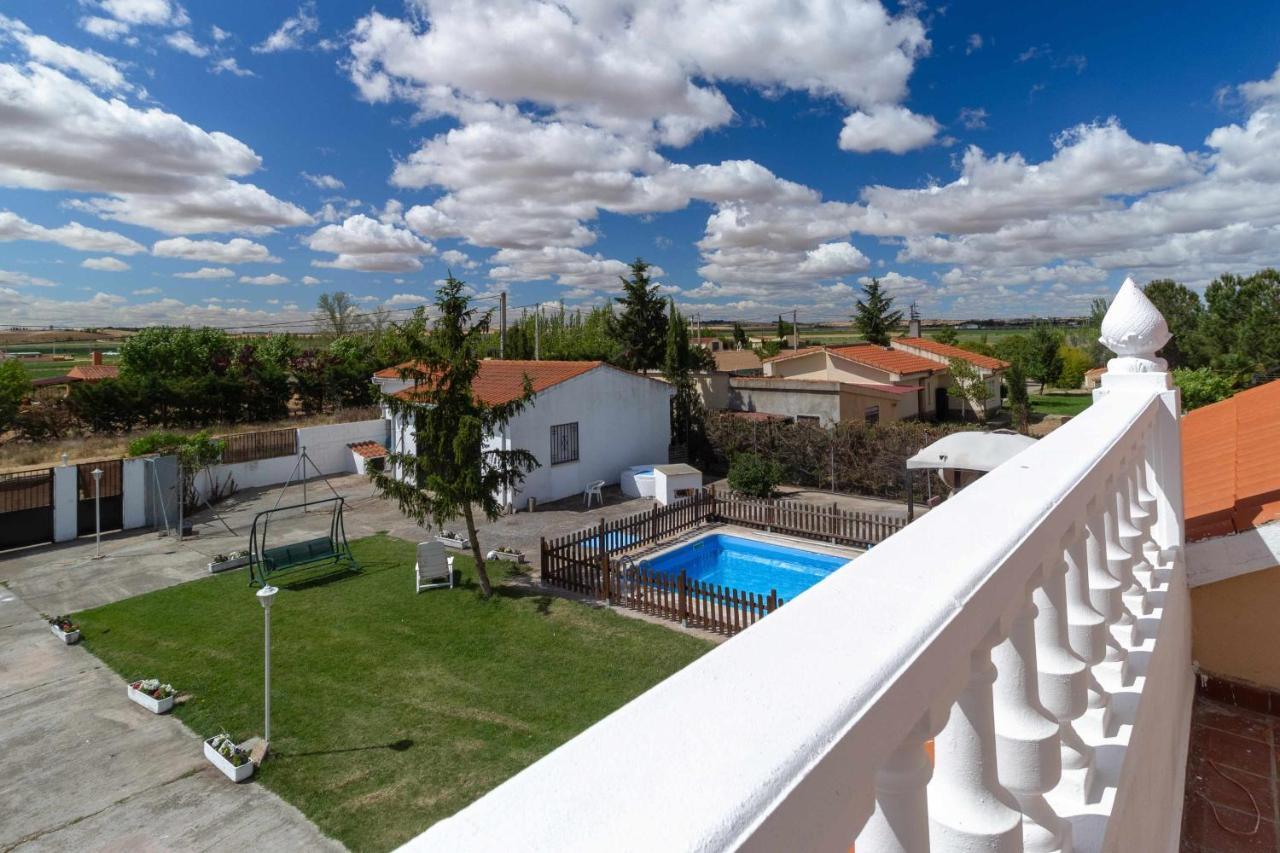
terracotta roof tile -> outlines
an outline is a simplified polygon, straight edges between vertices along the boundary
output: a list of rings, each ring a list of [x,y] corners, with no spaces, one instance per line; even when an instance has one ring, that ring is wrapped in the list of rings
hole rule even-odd
[[[387,450],[381,443],[373,441],[356,442],[347,445],[353,451],[364,458],[369,459],[385,458],[388,454]]]
[[[1243,391],[1228,399],[1190,412],[1181,421],[1183,445],[1184,512],[1187,541],[1242,531],[1280,517],[1280,457],[1274,449],[1280,445],[1280,381],[1273,382]]]
[[[110,379],[119,378],[119,367],[115,365],[102,365],[86,364],[73,367],[68,371],[68,377],[92,382],[110,378]]]
[[[922,372],[936,372],[946,370],[946,365],[899,350],[867,344],[852,345],[828,348],[833,355],[875,368],[897,374],[906,374]]]
[[[473,392],[480,401],[490,405],[498,405],[516,399],[522,394],[524,377],[528,375],[535,394],[540,393],[555,385],[606,365],[600,361],[548,361],[487,359],[481,362],[479,372],[472,386]],[[399,378],[399,368],[406,367],[407,363],[379,371],[374,376],[381,378]],[[412,389],[404,389],[396,395],[407,399],[412,396]]]
[[[959,358],[977,366],[990,370],[1002,370],[1009,367],[1009,363],[1000,359],[969,351],[959,347],[941,343],[930,339],[905,337],[896,339],[892,343],[926,351],[947,358]]]

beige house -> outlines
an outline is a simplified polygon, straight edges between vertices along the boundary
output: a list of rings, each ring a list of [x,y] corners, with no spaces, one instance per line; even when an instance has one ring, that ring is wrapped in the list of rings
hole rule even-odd
[[[895,420],[912,417],[933,418],[940,407],[945,411],[949,370],[946,365],[903,351],[867,344],[837,347],[818,346],[779,355],[764,362],[764,379],[789,381],[784,387],[789,393],[797,393],[806,386],[795,383],[823,383],[823,387],[811,386],[807,393],[835,394],[842,400],[828,404],[825,412],[839,414],[830,420]],[[802,413],[775,410],[771,413],[800,415]],[[756,384],[751,390],[764,387]],[[762,404],[758,410],[767,411]]]
[[[1004,373],[1009,366],[1009,362],[922,337],[905,337],[891,340],[892,349],[912,354],[939,364],[949,365],[952,358],[960,359],[972,365],[983,379],[986,389],[985,407],[988,414],[999,410],[1001,403],[1001,386]],[[976,413],[977,406],[957,396],[950,396],[946,411],[958,415],[968,409]]]

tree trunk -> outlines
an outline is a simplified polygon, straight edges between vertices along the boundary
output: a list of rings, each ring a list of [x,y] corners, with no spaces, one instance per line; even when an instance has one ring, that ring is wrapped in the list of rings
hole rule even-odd
[[[472,507],[469,502],[464,505],[464,514],[468,539],[471,547],[476,572],[480,585],[483,598],[488,599],[492,594],[492,587],[487,574],[485,562],[479,545]]]

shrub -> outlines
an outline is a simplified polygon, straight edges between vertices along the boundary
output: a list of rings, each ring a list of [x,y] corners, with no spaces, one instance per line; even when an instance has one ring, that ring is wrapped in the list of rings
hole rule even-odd
[[[743,453],[734,458],[728,474],[728,481],[731,488],[736,492],[747,496],[759,498],[768,498],[773,496],[784,475],[783,466],[774,460],[764,458],[752,453]]]
[[[1060,349],[1062,367],[1056,382],[1057,387],[1065,389],[1079,389],[1083,383],[1085,372],[1094,366],[1089,352],[1079,347],[1063,345]]]
[[[1210,368],[1200,368],[1196,369],[1178,368],[1171,373],[1175,385],[1181,390],[1183,409],[1188,411],[1226,399],[1234,394],[1234,388],[1230,378],[1217,373]]]

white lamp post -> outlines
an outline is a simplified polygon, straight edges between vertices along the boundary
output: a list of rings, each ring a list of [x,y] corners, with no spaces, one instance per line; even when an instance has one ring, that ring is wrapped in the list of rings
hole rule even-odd
[[[100,546],[100,536],[101,532],[100,515],[100,484],[103,471],[99,468],[94,468],[91,473],[94,478],[95,490],[95,554],[93,559],[101,559]]]
[[[270,734],[270,709],[271,691],[270,687],[271,631],[270,608],[278,591],[275,587],[268,585],[258,590],[256,594],[264,610],[264,758],[265,748],[269,748]]]

